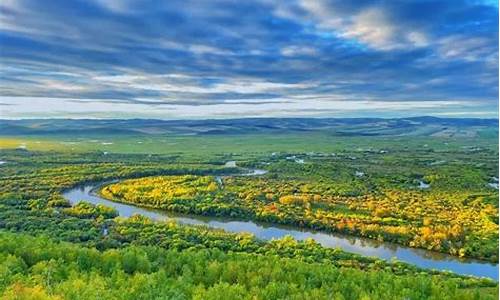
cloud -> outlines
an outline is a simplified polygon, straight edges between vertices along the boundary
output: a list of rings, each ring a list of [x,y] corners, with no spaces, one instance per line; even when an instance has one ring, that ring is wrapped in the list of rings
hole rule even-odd
[[[379,8],[368,8],[354,17],[351,25],[346,28],[343,34],[347,37],[356,38],[365,43],[377,49],[385,50],[389,50],[397,48],[412,47],[422,47],[428,45],[428,38],[423,32],[401,28],[391,22],[384,11]]]
[[[0,115],[1,118],[17,118],[24,117],[35,118],[46,117],[49,112],[53,118],[78,117],[82,114],[90,118],[124,118],[137,117],[136,111],[140,111],[143,118],[175,119],[206,118],[207,114],[212,118],[245,117],[303,117],[307,116],[322,117],[362,117],[371,111],[381,111],[381,116],[394,117],[410,109],[410,116],[423,115],[465,115],[472,107],[466,102],[454,100],[442,101],[401,101],[397,100],[387,101],[371,101],[367,100],[357,101],[334,100],[328,99],[299,100],[282,99],[278,101],[276,99],[257,105],[251,101],[247,102],[238,100],[215,104],[194,106],[190,104],[152,105],[147,102],[143,103],[122,101],[120,100],[112,101],[105,99],[74,99],[23,97],[2,97],[2,103],[7,104]],[[470,115],[482,117],[492,117],[492,111],[476,111]],[[447,108],[448,112],[439,112],[443,108]],[[106,114],[105,111],[112,111],[112,115]]]
[[[109,105],[137,105],[141,108],[175,105],[189,105],[199,108],[233,104],[243,105],[249,114],[253,104],[260,114],[266,106],[287,111],[302,101],[306,105],[320,101],[324,114],[334,112],[325,105],[330,102],[333,108],[342,100],[342,106],[361,101],[378,102],[411,102],[460,101],[482,108],[498,103],[498,7],[487,1],[450,0],[422,1],[325,1],[275,1],[261,0],[240,2],[228,1],[117,1],[111,0],[42,2],[33,0],[13,1],[0,1],[0,97],[11,99],[50,99],[94,101],[92,105],[102,104],[103,111],[111,109]],[[358,105],[351,105],[364,113],[383,113],[384,107],[372,105],[368,112]],[[408,105],[408,113],[424,108]],[[218,112],[206,110],[207,117]],[[447,110],[447,106],[437,106],[438,110]]]
[[[314,47],[304,46],[299,46],[291,45],[293,46],[288,46],[281,49],[281,54],[286,57],[303,56],[314,56],[318,54],[318,52]]]
[[[498,47],[495,47],[488,38],[471,36],[453,35],[444,38],[438,41],[438,46],[437,50],[439,54],[443,59],[458,60],[463,60],[469,62],[484,62],[492,67],[498,67]]]
[[[337,12],[335,5],[330,6],[324,1],[302,1],[302,6],[311,14],[314,19],[318,21],[318,27],[324,30],[329,30],[344,38],[355,39],[362,43],[379,50],[389,50],[407,47],[422,47],[428,45],[428,38],[425,33],[415,29],[406,28],[403,24],[397,24],[397,20],[392,20],[388,12],[381,7],[372,6],[364,8],[356,12],[352,15],[347,15]]]

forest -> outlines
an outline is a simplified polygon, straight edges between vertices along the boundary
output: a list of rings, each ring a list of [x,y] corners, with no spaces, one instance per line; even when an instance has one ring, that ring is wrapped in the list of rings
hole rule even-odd
[[[273,223],[286,224],[354,235],[447,253],[462,257],[471,257],[498,262],[498,191],[488,186],[488,172],[494,178],[495,170],[484,167],[477,168],[478,164],[495,165],[493,158],[465,164],[460,162],[467,154],[467,150],[456,153],[438,153],[443,160],[435,162],[427,158],[437,154],[429,151],[405,153],[407,162],[420,161],[424,162],[406,170],[401,153],[388,154],[372,151],[358,151],[357,157],[340,153],[333,156],[310,153],[300,156],[275,155],[258,166],[270,168],[270,174],[261,177],[207,176],[190,175],[151,177],[127,180],[106,186],[99,192],[105,198],[144,206],[185,213],[251,219]],[[483,150],[476,154],[487,155],[487,151]],[[397,157],[398,164],[390,162]],[[357,170],[368,170],[367,174]],[[308,160],[307,164],[301,161]]]
[[[124,248],[101,251],[80,247],[74,244],[54,242],[46,238],[0,233],[0,273],[2,277],[0,288],[4,291],[1,299],[158,299],[158,295],[165,299],[350,299],[462,299],[466,298],[485,299],[494,299],[494,287],[476,289],[469,287],[459,280],[450,279],[446,280],[430,277],[425,274],[396,276],[386,271],[364,271],[354,268],[336,268],[324,263],[307,263],[297,259],[281,258],[275,255],[262,256],[254,254],[224,252],[216,248],[208,249],[189,249],[183,252],[152,246],[131,246]]]
[[[493,204],[484,202],[484,194],[467,194],[456,192],[429,192],[389,190],[373,194],[350,196],[340,195],[328,189],[332,185],[319,182],[312,183],[297,181],[232,177],[225,178],[218,183],[215,177],[184,175],[140,178],[128,180],[106,186],[101,191],[101,195],[108,199],[179,212],[215,216],[226,216],[236,218],[246,218],[273,223],[287,224],[362,236],[384,241],[390,241],[410,246],[445,252],[455,255],[481,258],[497,261],[498,245],[497,233],[498,227],[495,221],[498,217],[498,209]]]
[[[344,139],[336,152],[303,151],[304,145],[277,152],[256,148],[251,151],[225,152],[222,144],[220,154],[193,152],[185,156],[180,153],[105,153],[97,149],[83,152],[1,148],[0,181],[0,293],[3,299],[157,299],[159,294],[168,299],[498,299],[498,283],[493,280],[422,268],[403,262],[363,256],[324,246],[312,239],[298,241],[290,237],[265,241],[246,233],[231,233],[203,226],[184,225],[173,221],[156,222],[139,215],[123,219],[113,208],[84,201],[72,206],[62,195],[64,191],[88,183],[109,182],[96,192],[114,201],[196,215],[254,220],[358,236],[467,257],[498,262],[498,191],[489,184],[497,174],[497,150],[492,142],[462,141],[447,139],[413,140],[407,144],[423,142],[429,146],[411,150],[387,141],[371,139],[372,145],[359,148],[357,139]],[[268,172],[258,176],[235,176],[254,167]],[[236,167],[225,162],[236,160]]]

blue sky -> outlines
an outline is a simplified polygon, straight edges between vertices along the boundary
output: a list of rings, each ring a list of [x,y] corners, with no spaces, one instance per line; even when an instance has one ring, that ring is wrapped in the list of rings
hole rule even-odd
[[[57,117],[86,118],[156,118],[169,119],[192,118],[281,117],[303,116],[322,117],[391,117],[425,115],[448,117],[498,117],[498,1],[423,1],[404,0],[396,1],[328,1],[324,0],[256,1],[136,1],[128,0],[42,1],[2,0],[0,4],[0,118],[38,118]]]

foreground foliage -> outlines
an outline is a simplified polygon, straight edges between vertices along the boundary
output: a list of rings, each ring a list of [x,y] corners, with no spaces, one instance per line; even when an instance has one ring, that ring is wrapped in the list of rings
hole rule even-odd
[[[159,294],[165,299],[377,299],[496,299],[497,295],[495,288],[467,288],[462,286],[459,280],[451,279],[444,281],[424,275],[408,276],[397,276],[385,271],[365,272],[349,268],[338,269],[327,264],[307,263],[293,259],[237,253],[225,253],[215,249],[178,251],[159,248],[130,246],[124,249],[99,251],[65,243],[55,243],[43,237],[36,238],[19,235],[0,233],[0,291],[3,299],[158,299]]]

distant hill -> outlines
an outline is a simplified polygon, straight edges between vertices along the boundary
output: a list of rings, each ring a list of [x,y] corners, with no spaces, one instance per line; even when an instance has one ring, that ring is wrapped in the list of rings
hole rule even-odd
[[[473,119],[451,118],[421,117],[386,119],[372,118],[259,118],[208,120],[165,120],[143,119],[110,120],[82,119],[35,119],[13,120],[0,120],[0,135],[69,135],[111,134],[182,135],[214,135],[260,133],[309,132],[319,131],[327,132],[333,135],[346,136],[453,136],[473,137],[480,135],[493,135],[498,136],[498,119]]]

